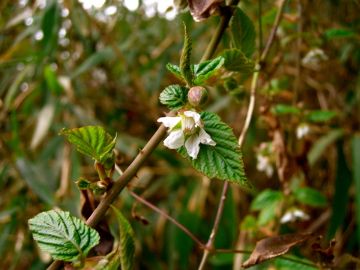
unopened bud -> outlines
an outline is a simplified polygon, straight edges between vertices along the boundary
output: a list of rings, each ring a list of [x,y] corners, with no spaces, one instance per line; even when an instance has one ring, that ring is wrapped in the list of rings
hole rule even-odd
[[[91,184],[92,183],[88,180],[82,177],[76,181],[76,183],[79,189],[81,190],[85,190],[90,188]]]
[[[191,105],[195,107],[205,104],[208,98],[208,94],[206,88],[201,86],[195,86],[191,88],[190,89],[188,93],[188,100]]]

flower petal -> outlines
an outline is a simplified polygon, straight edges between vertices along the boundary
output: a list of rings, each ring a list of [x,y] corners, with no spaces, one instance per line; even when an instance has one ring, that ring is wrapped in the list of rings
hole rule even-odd
[[[203,144],[207,144],[213,146],[217,145],[216,144],[216,143],[204,129],[200,129],[199,134],[200,142]]]
[[[179,148],[184,145],[184,135],[181,129],[173,131],[172,131],[164,141],[164,145],[169,148],[171,149],[175,149]]]
[[[186,117],[190,117],[193,118],[195,122],[195,126],[199,127],[202,126],[201,119],[201,115],[194,111],[186,111],[183,113]]]
[[[158,119],[157,122],[161,122],[164,126],[170,128],[170,129],[174,127],[181,121],[181,117],[162,117]]]
[[[194,134],[187,139],[185,143],[185,149],[186,147],[187,152],[192,159],[196,159],[198,155],[200,148],[200,139],[198,135],[196,134]]]

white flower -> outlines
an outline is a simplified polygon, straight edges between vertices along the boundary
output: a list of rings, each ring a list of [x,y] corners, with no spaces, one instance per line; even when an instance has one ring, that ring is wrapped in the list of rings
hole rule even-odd
[[[299,209],[291,209],[285,213],[282,217],[280,221],[280,223],[284,224],[285,223],[292,222],[298,220],[307,220],[310,218],[308,214],[307,214],[303,211]]]
[[[164,145],[171,149],[177,149],[184,145],[189,155],[192,159],[196,159],[198,155],[200,148],[200,144],[205,144],[215,146],[216,142],[212,140],[210,136],[203,128],[203,124],[199,113],[192,111],[184,111],[186,112],[179,113],[178,116],[172,117],[161,117],[156,121],[163,123],[164,126],[169,128],[169,133],[168,137],[164,141]]]
[[[296,131],[296,135],[298,139],[300,139],[306,136],[310,131],[310,129],[309,125],[305,124],[301,124],[297,127]]]
[[[315,49],[310,50],[302,60],[302,64],[306,67],[313,68],[319,68],[320,63],[328,60],[328,56],[324,53],[324,51],[318,48],[313,48]]]
[[[270,177],[273,175],[274,171],[274,169],[271,164],[269,157],[259,154],[257,156],[257,170],[265,172],[268,177]]]

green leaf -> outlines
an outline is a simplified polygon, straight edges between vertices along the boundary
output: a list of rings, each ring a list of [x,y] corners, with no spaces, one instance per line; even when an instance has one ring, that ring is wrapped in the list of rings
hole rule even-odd
[[[282,104],[278,104],[274,106],[273,106],[271,110],[273,114],[278,115],[283,115],[290,114],[297,115],[301,112],[299,108],[290,105]]]
[[[294,260],[290,260],[279,257],[275,259],[274,260],[275,269],[280,270],[287,270],[291,269],[302,270],[316,270],[319,268],[313,263],[307,259],[298,257],[293,255],[287,255],[287,258],[293,259]]]
[[[47,56],[53,53],[57,47],[58,41],[58,34],[60,26],[60,9],[58,1],[53,0],[49,1],[42,18],[41,25],[42,31],[44,35],[41,44],[43,48],[43,56]]]
[[[222,180],[230,181],[245,186],[250,187],[245,175],[241,152],[235,136],[231,128],[227,124],[223,123],[219,117],[216,114],[208,112],[202,112],[201,117],[204,123],[204,129],[216,143],[216,146],[201,144],[199,153],[196,159],[191,159],[187,153],[185,147],[178,148],[179,153],[184,157],[189,159],[194,167],[196,169],[208,176],[210,178],[216,177]]]
[[[167,65],[166,63],[166,68],[173,74],[178,78],[182,80],[183,80],[183,79],[180,68],[179,66],[169,63]]]
[[[70,143],[74,144],[77,148],[77,150],[83,154],[88,156],[101,163],[105,162],[108,157],[107,153],[108,154],[114,149],[116,141],[116,137],[117,136],[113,137],[105,131],[102,127],[98,126],[85,126],[85,127],[70,129],[64,129],[59,133],[65,136]]]
[[[273,203],[268,205],[260,211],[257,222],[258,224],[258,226],[264,226],[276,218],[277,213],[279,205],[279,202],[275,202]]]
[[[355,135],[352,140],[352,152],[353,172],[353,177],[355,185],[355,201],[356,213],[357,229],[357,233],[358,243],[360,243],[360,137],[359,135]]]
[[[337,114],[337,113],[333,111],[319,110],[309,112],[306,116],[307,120],[313,122],[317,123],[326,122],[330,120],[336,116]]]
[[[200,85],[202,84],[211,77],[215,75],[216,71],[217,71],[223,66],[224,62],[224,57],[220,56],[216,58],[211,60],[205,61],[199,64],[195,65],[194,66],[194,71],[195,75],[194,84],[196,85]]]
[[[185,23],[184,25],[184,43],[180,60],[180,68],[182,76],[185,80],[187,82],[188,86],[192,86],[193,82],[193,78],[194,76],[193,71],[191,65],[191,56],[192,46],[191,37],[188,35]]]
[[[254,211],[258,211],[260,210],[259,216],[257,221],[259,226],[261,226],[265,225],[276,217],[278,207],[280,202],[283,200],[284,196],[282,193],[283,192],[267,189],[258,194],[256,198],[252,201],[250,209]]]
[[[330,223],[328,228],[327,237],[329,240],[333,238],[338,228],[344,224],[346,217],[348,213],[349,199],[349,191],[351,184],[352,177],[350,169],[347,164],[346,157],[344,151],[344,140],[339,140],[336,145],[337,147],[337,162],[334,164],[337,164],[334,189],[335,193],[332,200],[332,214],[330,219]]]
[[[229,71],[233,71],[245,73],[250,73],[254,71],[254,62],[245,56],[243,52],[240,50],[236,49],[232,49],[230,50],[225,50],[222,54],[225,60],[224,67]]]
[[[266,207],[271,204],[275,203],[283,199],[283,195],[282,192],[268,189],[266,189],[257,195],[251,204],[251,210],[260,210]]]
[[[44,68],[44,75],[48,89],[53,93],[56,95],[60,95],[63,91],[63,88],[58,81],[57,77],[53,69],[53,68],[49,65]]]
[[[251,57],[255,49],[255,41],[256,35],[254,26],[251,19],[239,8],[236,9],[230,23],[230,29],[233,45],[234,43],[235,48],[240,49],[247,57]]]
[[[45,175],[43,171],[39,169],[39,167],[24,158],[17,158],[16,161],[16,167],[19,171],[23,179],[29,187],[39,198],[45,202],[50,205],[54,205],[54,195],[55,190],[53,190],[49,184],[49,179]]]
[[[319,159],[326,149],[326,148],[337,140],[344,135],[344,130],[340,129],[336,129],[331,131],[327,134],[323,136],[314,143],[314,144],[308,153],[307,158],[310,165],[313,165]]]
[[[187,102],[187,97],[188,89],[185,87],[177,85],[171,85],[167,87],[161,92],[161,93],[159,98],[161,103],[166,106],[171,110],[178,110],[182,108]]]
[[[91,55],[73,70],[70,76],[73,79],[82,74],[86,72],[95,66],[100,64],[111,60],[114,59],[114,53],[112,49],[113,48],[107,47],[103,49],[96,52]]]
[[[300,202],[314,207],[324,207],[327,205],[327,201],[325,196],[317,190],[309,187],[304,187],[302,188],[298,188],[293,191],[294,193],[295,198]]]
[[[34,239],[36,240],[42,251],[50,253],[53,259],[67,261],[76,261],[86,257],[87,253],[96,245],[99,243],[100,237],[97,231],[87,226],[83,221],[78,218],[71,216],[69,212],[50,210],[52,211],[43,212],[28,221],[30,230],[31,230]]]
[[[121,256],[120,254],[121,268],[123,270],[130,270],[134,269],[135,249],[135,245],[134,232],[130,224],[126,218],[114,207],[112,205],[112,209],[113,209],[115,213],[119,224],[120,230],[120,242]]]
[[[327,39],[328,39],[347,38],[355,36],[356,34],[355,32],[349,29],[339,28],[331,28],[333,29],[328,29],[324,34]]]

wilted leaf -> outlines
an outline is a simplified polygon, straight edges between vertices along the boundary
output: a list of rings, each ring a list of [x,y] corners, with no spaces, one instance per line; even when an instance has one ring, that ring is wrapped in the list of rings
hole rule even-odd
[[[283,235],[266,238],[261,240],[257,242],[255,248],[247,261],[242,264],[243,267],[246,268],[263,262],[272,258],[280,256],[286,253],[294,246],[308,239],[312,234],[286,234],[288,235]]]
[[[188,0],[189,8],[190,8],[190,12],[193,17],[195,21],[200,21],[205,19],[212,15],[215,10],[223,3],[226,2],[223,0]]]

